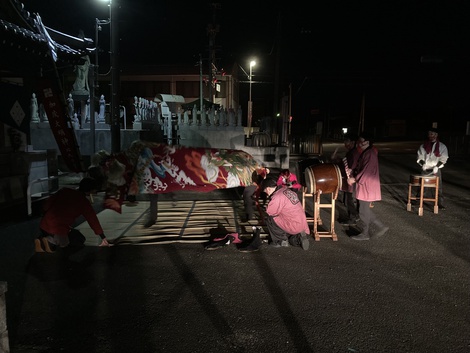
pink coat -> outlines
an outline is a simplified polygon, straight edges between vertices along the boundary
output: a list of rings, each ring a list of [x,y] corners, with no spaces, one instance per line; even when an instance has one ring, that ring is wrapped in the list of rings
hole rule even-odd
[[[297,234],[303,231],[309,234],[310,232],[306,217],[305,212],[299,199],[296,192],[286,187],[282,186],[271,195],[271,198],[266,209],[267,214],[274,217],[274,222],[287,233],[292,235]]]
[[[363,151],[358,161],[355,175],[356,185],[356,198],[359,200],[372,202],[381,200],[381,190],[378,158],[378,154],[375,148],[371,147]]]

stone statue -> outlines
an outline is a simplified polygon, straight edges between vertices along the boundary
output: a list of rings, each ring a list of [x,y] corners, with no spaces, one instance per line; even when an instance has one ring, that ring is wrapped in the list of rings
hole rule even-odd
[[[43,122],[49,122],[48,119],[47,114],[44,107],[43,103],[40,103],[39,108],[39,113],[40,121]]]
[[[80,129],[80,125],[77,115],[77,113],[74,113],[71,118],[73,128],[76,130]]]
[[[37,100],[35,93],[32,94],[32,95],[30,107],[31,111],[31,122],[36,123],[40,122],[39,115],[38,105]]]
[[[215,126],[215,113],[214,106],[213,104],[210,110],[209,108],[208,114],[209,118],[208,119],[208,125],[212,125]]]
[[[105,95],[101,95],[99,102],[99,109],[98,122],[100,123],[104,123],[105,121],[105,104],[106,104],[104,96]]]
[[[89,96],[86,102],[85,109],[85,122],[88,123],[90,122],[90,98]]]
[[[68,113],[69,118],[72,119],[74,114],[74,101],[70,92],[69,95],[67,99]]]
[[[226,112],[222,105],[219,111],[219,126],[225,126],[226,124]]]
[[[197,111],[196,104],[194,104],[192,112],[192,125],[197,125]]]
[[[202,107],[201,112],[201,125],[206,125],[206,114],[205,107]]]
[[[159,119],[160,119],[159,107],[157,102],[153,101],[153,107],[152,105],[153,115],[153,120],[158,121],[156,122],[160,123]]]
[[[141,121],[141,119],[139,107],[139,102],[137,96],[135,96],[134,99],[134,107],[135,113],[134,118],[134,122],[138,122],[137,123]]]
[[[182,118],[181,107],[178,107],[177,116],[178,125],[181,125],[182,121]]]
[[[183,116],[185,126],[186,125],[190,124],[189,123],[189,117],[188,112],[189,111],[185,110]]]
[[[231,126],[235,126],[235,119],[234,112],[232,108],[230,108],[228,114],[229,125]]]
[[[84,57],[86,62],[82,65],[75,65],[76,79],[73,85],[73,89],[74,93],[80,94],[84,94],[89,92],[88,76],[88,72],[90,65],[90,60],[88,55]]]

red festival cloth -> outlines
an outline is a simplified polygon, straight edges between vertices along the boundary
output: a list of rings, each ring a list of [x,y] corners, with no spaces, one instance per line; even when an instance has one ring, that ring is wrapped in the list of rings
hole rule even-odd
[[[207,192],[217,189],[231,188],[250,185],[252,181],[252,174],[261,167],[251,155],[241,150],[205,148],[197,148],[136,141],[127,151],[112,155],[101,163],[108,180],[108,187],[105,199],[105,208],[112,209],[120,213],[122,204],[127,195],[168,193],[182,190],[189,191]]]

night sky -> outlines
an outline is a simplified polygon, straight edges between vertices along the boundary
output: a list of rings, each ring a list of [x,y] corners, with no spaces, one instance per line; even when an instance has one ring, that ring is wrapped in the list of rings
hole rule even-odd
[[[459,129],[461,124],[469,119],[468,89],[470,56],[470,1],[328,1],[307,3],[298,1],[222,1],[220,9],[214,10],[208,1],[181,1],[119,0],[120,65],[195,63],[200,53],[207,59],[209,41],[206,31],[208,23],[220,24],[220,28],[215,40],[218,69],[229,67],[236,61],[248,71],[248,61],[255,56],[258,63],[254,69],[253,102],[260,115],[272,113],[272,100],[277,62],[279,69],[279,92],[288,92],[290,83],[292,88],[292,104],[294,119],[304,122],[317,118],[310,113],[316,109],[332,118],[344,116],[354,120],[358,117],[362,95],[366,96],[366,118],[376,120],[399,119],[417,119],[425,123],[438,120],[453,129]],[[95,18],[108,18],[108,8],[105,2],[97,0],[65,1],[60,0],[23,0],[26,10],[40,14],[45,25],[73,35],[82,29],[86,37],[94,39],[95,33],[94,26]],[[108,40],[105,27],[100,37],[104,47]],[[246,86],[241,85],[243,97]]]

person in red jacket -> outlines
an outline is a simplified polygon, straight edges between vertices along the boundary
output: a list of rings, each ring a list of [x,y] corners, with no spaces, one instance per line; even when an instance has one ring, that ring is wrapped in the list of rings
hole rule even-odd
[[[49,243],[63,247],[68,246],[70,240],[68,236],[74,222],[79,216],[83,215],[90,226],[101,239],[100,246],[110,246],[104,234],[102,227],[92,206],[87,197],[90,193],[94,192],[97,188],[95,180],[89,177],[85,177],[80,182],[78,190],[69,188],[63,188],[48,198],[43,207],[43,217],[40,223],[40,236],[35,242],[35,247],[37,252],[52,252],[50,248]],[[41,247],[44,246],[44,251]]]

